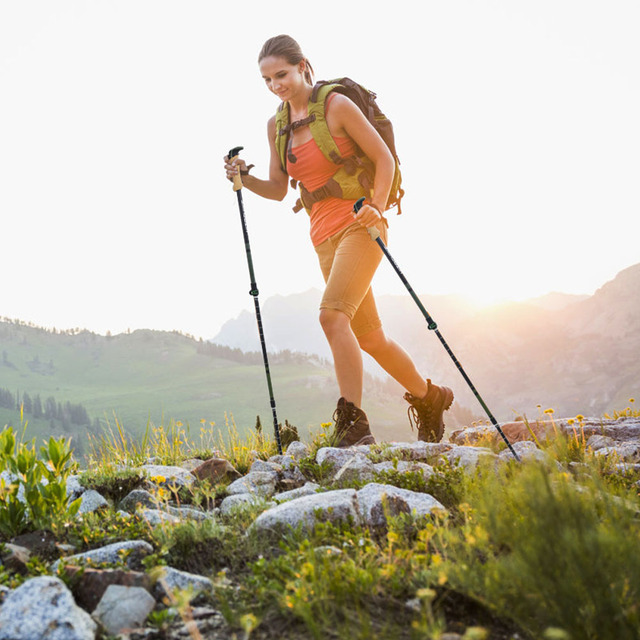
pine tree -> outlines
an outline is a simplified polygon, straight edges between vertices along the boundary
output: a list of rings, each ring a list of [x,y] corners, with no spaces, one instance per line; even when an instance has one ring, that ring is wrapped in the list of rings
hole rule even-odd
[[[43,411],[41,399],[38,393],[33,400],[33,418],[40,418],[44,416]]]

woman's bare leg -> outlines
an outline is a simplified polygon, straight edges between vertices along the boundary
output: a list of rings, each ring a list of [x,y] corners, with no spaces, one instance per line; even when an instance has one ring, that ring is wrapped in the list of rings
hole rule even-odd
[[[333,356],[336,375],[340,393],[348,402],[352,402],[357,407],[361,407],[363,380],[363,365],[360,345],[351,328],[349,317],[341,311],[330,309],[322,309],[320,313],[320,322],[329,343]]]
[[[409,355],[398,343],[387,337],[382,328],[378,328],[358,338],[359,346],[367,353],[372,356],[385,371],[415,397],[420,398],[424,397],[428,389],[426,381],[418,371],[413,361]]]

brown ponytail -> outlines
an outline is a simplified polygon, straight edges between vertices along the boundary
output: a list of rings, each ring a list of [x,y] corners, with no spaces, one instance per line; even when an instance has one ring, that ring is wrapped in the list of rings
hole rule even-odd
[[[313,85],[313,69],[309,61],[303,54],[300,45],[292,37],[283,34],[271,38],[265,42],[260,52],[258,59],[259,64],[264,58],[272,56],[284,58],[290,65],[296,65],[303,61],[306,63],[306,69],[304,75],[306,83]]]

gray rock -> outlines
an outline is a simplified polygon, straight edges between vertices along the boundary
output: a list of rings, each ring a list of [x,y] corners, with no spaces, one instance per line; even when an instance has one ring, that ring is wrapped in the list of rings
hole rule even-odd
[[[362,481],[366,482],[374,479],[375,470],[374,465],[370,459],[365,455],[361,453],[354,453],[337,471],[333,477],[334,483],[343,482]]]
[[[111,585],[107,588],[98,605],[92,614],[93,618],[99,621],[106,631],[111,635],[115,635],[125,630],[142,626],[149,614],[155,606],[155,600],[143,587],[133,587],[118,585]]]
[[[482,447],[466,446],[456,446],[444,454],[444,457],[449,460],[452,464],[457,464],[469,470],[475,469],[480,460],[498,459],[497,455],[493,453],[490,449]]]
[[[252,464],[249,470],[250,473],[256,472],[273,473],[279,474],[282,470],[282,465],[279,463],[257,459]]]
[[[88,614],[76,605],[71,593],[59,578],[50,576],[40,576],[27,581],[9,594],[0,609],[0,640],[94,640],[97,626]]]
[[[614,439],[608,436],[603,435],[599,434],[596,434],[589,437],[587,441],[587,447],[588,447],[595,451],[608,447],[614,446],[616,443]]]
[[[79,482],[80,475],[71,475],[67,478],[66,487],[66,493],[72,502],[88,490]]]
[[[477,442],[487,438],[494,439],[496,435],[495,427],[488,425],[478,425],[480,426],[466,427],[454,430],[450,435],[448,440],[455,445],[473,445]]]
[[[275,492],[278,476],[277,472],[273,471],[253,471],[231,483],[227,489],[228,496],[249,493],[255,494],[264,497],[271,497]]]
[[[356,491],[352,489],[342,489],[301,497],[281,504],[264,512],[254,521],[248,530],[256,530],[264,532],[277,531],[287,528],[295,528],[299,526],[304,530],[312,530],[317,521],[344,522],[351,520],[359,522],[359,509]]]
[[[120,503],[119,508],[130,513],[134,513],[137,509],[139,505],[144,507],[153,508],[157,507],[158,502],[150,492],[142,489],[137,489],[130,492]]]
[[[281,467],[282,471],[290,470],[298,467],[298,461],[291,455],[286,454],[281,456],[280,455],[280,460],[278,464]]]
[[[315,457],[318,464],[327,464],[333,471],[333,481],[349,481],[353,479],[366,481],[373,479],[374,472],[374,468],[373,464],[366,454],[370,451],[367,446],[365,452],[361,447],[341,448],[326,447],[320,449]]]
[[[144,472],[148,479],[158,486],[165,487],[178,486],[176,487],[191,486],[196,480],[195,476],[185,469],[177,466],[169,466],[148,464],[139,468]]]
[[[553,462],[552,458],[544,451],[538,448],[536,444],[532,441],[519,441],[512,443],[512,446],[521,460],[535,460],[549,464]],[[503,461],[516,460],[508,447],[498,454],[498,458]]]
[[[269,504],[264,498],[254,493],[242,493],[229,496],[224,499],[220,505],[220,515],[225,516],[231,515],[232,511],[256,505],[263,505],[265,506]]]
[[[640,462],[640,443],[626,442],[613,446],[605,447],[595,451],[595,455],[602,456],[611,457],[621,462]]]
[[[640,442],[640,417],[625,417],[615,420],[591,419],[585,421],[586,425],[585,430],[585,434],[596,433],[601,433],[604,429],[604,435],[611,437],[617,441],[629,441]]]
[[[371,528],[378,528],[386,526],[387,515],[394,516],[404,513],[411,514],[419,517],[429,515],[435,510],[446,511],[443,505],[430,495],[396,487],[392,485],[370,483],[357,492],[357,496],[361,517],[364,524]]]
[[[316,455],[316,463],[320,465],[325,464],[329,466],[336,472],[341,468],[358,453],[352,448],[344,448],[324,447],[319,449]]]
[[[212,512],[206,512],[190,507],[178,507],[166,506],[166,512],[182,520],[193,520],[201,522],[214,516]]]
[[[158,583],[161,591],[161,595],[170,595],[166,592],[172,593],[177,590],[190,590],[194,597],[200,593],[211,593],[213,590],[213,582],[207,577],[178,570],[171,567],[163,567],[163,575],[159,577]]]
[[[180,518],[176,516],[159,509],[151,509],[145,508],[140,511],[141,517],[145,519],[151,527],[154,527],[163,524],[176,524],[180,522]]]
[[[79,509],[79,513],[91,513],[103,508],[109,507],[109,504],[105,498],[98,492],[90,489],[81,494],[81,503]]]
[[[273,496],[273,501],[277,503],[281,503],[301,497],[316,494],[320,488],[318,484],[311,482],[307,482],[304,486],[288,491],[277,494]]]
[[[286,454],[292,457],[297,461],[309,456],[310,450],[307,445],[300,441],[294,441],[287,447]]]
[[[128,552],[126,565],[130,568],[135,569],[143,557],[153,552],[153,548],[148,542],[140,540],[130,540],[128,541],[118,542],[82,553],[69,556],[63,559],[65,563],[90,559],[97,563],[121,563],[121,552]],[[52,569],[55,573],[61,561],[62,560],[58,560],[52,564]]]
[[[383,451],[384,458],[400,458],[405,460],[429,462],[436,460],[443,454],[452,449],[453,445],[445,442],[435,443],[420,441],[414,442],[400,442],[394,443]]]
[[[298,467],[293,464],[293,465],[284,468],[281,477],[282,481],[292,484],[299,487],[305,484],[307,480],[303,473],[302,473]]]

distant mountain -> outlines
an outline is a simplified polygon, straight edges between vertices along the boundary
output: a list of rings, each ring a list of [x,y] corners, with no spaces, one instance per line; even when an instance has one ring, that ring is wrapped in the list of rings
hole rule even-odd
[[[581,335],[593,334],[633,338],[637,338],[640,331],[640,263],[622,271],[612,280],[597,290],[594,295],[567,310],[567,319],[574,331]]]
[[[558,292],[553,292],[540,296],[526,300],[526,303],[529,304],[553,311],[559,311],[575,303],[588,299],[590,296],[584,295],[565,294]]]
[[[456,296],[420,296],[421,300],[438,325],[442,334],[498,419],[506,420],[522,412],[533,418],[541,408],[551,407],[564,415],[589,412],[596,414],[626,407],[628,398],[640,394],[640,268],[639,263],[623,271],[591,296],[572,296],[556,293],[520,303],[507,303],[482,309]],[[409,296],[383,296],[377,298],[379,310],[387,332],[407,348],[425,374],[452,386],[462,404],[475,410],[477,403],[437,338],[429,332],[423,317]],[[270,348],[313,352],[330,359],[330,353],[317,320],[320,291],[311,290],[303,294],[268,299],[264,307],[265,335]],[[259,349],[254,315],[246,313],[237,319],[228,321],[214,339],[217,343],[252,349]],[[380,370],[372,360],[367,359],[367,370],[380,376]]]

